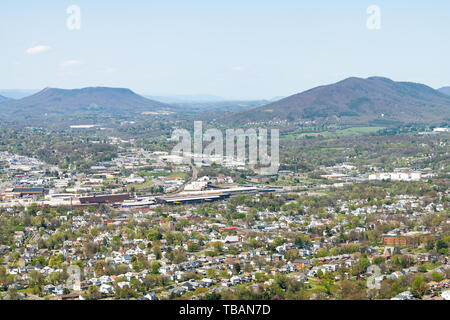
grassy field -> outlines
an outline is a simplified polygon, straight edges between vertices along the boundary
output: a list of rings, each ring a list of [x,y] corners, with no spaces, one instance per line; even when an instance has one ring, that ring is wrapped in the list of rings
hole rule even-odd
[[[189,177],[189,174],[185,172],[153,172],[143,171],[139,171],[137,174],[144,177],[148,177],[155,178],[164,177],[172,179],[179,177],[186,179]]]
[[[180,177],[186,180],[187,179],[189,178],[189,174],[185,172],[173,172],[166,176],[169,178],[174,179],[178,177]]]
[[[331,132],[332,131],[327,131],[321,134],[326,137],[344,136],[351,135],[366,134],[371,133],[375,133],[381,130],[385,129],[385,127],[350,127],[352,128],[341,129]]]
[[[283,136],[279,139],[284,140],[295,140],[300,138],[322,136],[327,138],[334,137],[346,136],[355,135],[375,133],[381,130],[385,129],[385,127],[350,127],[350,128],[331,130],[320,132],[306,132],[298,133],[294,132]]]
[[[133,187],[135,191],[146,189],[151,187],[154,183],[152,180],[148,179],[145,180],[147,181],[143,184],[135,184],[129,185],[128,184],[127,189],[129,193]]]

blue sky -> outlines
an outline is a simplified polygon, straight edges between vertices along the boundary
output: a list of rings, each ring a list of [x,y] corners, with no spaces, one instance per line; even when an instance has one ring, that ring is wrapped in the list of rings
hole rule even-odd
[[[139,93],[152,94],[211,94],[229,98],[252,99],[291,95],[319,85],[336,82],[350,76],[368,77],[376,75],[389,77],[395,80],[422,82],[435,88],[450,85],[450,2],[446,0],[424,1],[405,1],[401,0],[379,1],[350,0],[346,1],[318,0],[314,1],[264,0],[161,0],[157,1],[49,0],[32,1],[16,0],[0,4],[0,89],[40,89],[45,87],[76,88],[91,86],[128,87]],[[70,4],[81,8],[81,29],[70,31],[65,24],[69,15],[65,12]],[[371,5],[378,5],[381,10],[381,30],[369,30],[366,25],[368,17],[366,10]]]

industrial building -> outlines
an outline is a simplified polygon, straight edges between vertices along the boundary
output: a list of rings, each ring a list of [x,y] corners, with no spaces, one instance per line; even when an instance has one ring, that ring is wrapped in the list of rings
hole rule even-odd
[[[120,203],[126,200],[130,200],[130,195],[128,194],[113,194],[111,195],[97,195],[86,197],[80,197],[79,200],[80,204],[84,205],[109,204]]]
[[[230,197],[230,195],[226,194],[212,194],[210,195],[196,195],[176,196],[160,197],[156,198],[156,201],[161,204],[178,205],[193,203],[196,203],[211,202],[225,199]]]

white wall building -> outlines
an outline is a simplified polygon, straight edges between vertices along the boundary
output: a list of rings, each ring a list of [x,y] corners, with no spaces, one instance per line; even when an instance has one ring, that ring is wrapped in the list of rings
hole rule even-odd
[[[423,176],[423,172],[392,172],[390,173],[380,173],[370,174],[369,176],[369,180],[380,180],[405,181],[417,181],[421,180]]]

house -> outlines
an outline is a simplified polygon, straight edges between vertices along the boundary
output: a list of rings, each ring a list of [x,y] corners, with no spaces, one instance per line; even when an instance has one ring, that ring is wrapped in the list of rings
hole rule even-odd
[[[382,243],[385,245],[395,246],[396,245],[408,245],[412,243],[414,238],[408,235],[398,235],[390,234],[386,234],[382,236]]]
[[[151,300],[154,301],[159,300],[157,296],[154,294],[148,294],[143,297],[147,300]]]
[[[48,285],[44,286],[44,294],[47,295],[55,294],[55,288],[57,288],[53,285]]]
[[[232,277],[231,277],[230,281],[232,284],[233,285],[237,285],[241,283],[241,278],[238,276],[234,276]]]
[[[127,286],[130,287],[130,283],[126,281],[123,281],[116,284],[120,287],[119,288],[123,289],[126,285]]]
[[[209,287],[213,285],[214,285],[214,280],[207,278],[203,278],[205,279],[200,280],[201,285],[205,287]]]
[[[400,252],[399,248],[395,247],[385,247],[383,252],[383,256],[385,257],[389,257],[396,254],[399,254]]]
[[[243,241],[241,240],[243,239],[239,236],[228,236],[222,241],[225,243],[235,243]]]
[[[133,174],[131,174],[130,177],[122,179],[123,183],[128,184],[141,184],[145,183],[145,179],[137,175]]]
[[[103,294],[107,295],[112,293],[114,289],[113,288],[111,285],[106,284],[102,284],[99,289],[99,291]]]
[[[233,283],[231,281],[227,280],[222,280],[221,286],[222,285],[224,287],[229,287],[233,286]]]
[[[293,175],[293,172],[289,170],[279,170],[278,174],[281,176],[289,176]]]
[[[310,261],[305,259],[297,259],[292,262],[297,266],[297,268],[301,269],[305,267],[309,267],[310,265]]]
[[[294,274],[293,276],[296,280],[300,282],[304,282],[308,281],[308,279],[306,275],[302,273],[297,273],[299,274]]]
[[[62,295],[64,294],[64,290],[65,288],[63,286],[59,285],[60,286],[56,286],[54,290],[54,294],[58,295]]]
[[[173,288],[169,290],[169,294],[177,295],[181,295],[185,294],[188,290],[186,288],[182,287],[177,287]]]
[[[392,298],[391,300],[410,300],[414,298],[414,297],[410,291],[407,291],[403,292]]]

